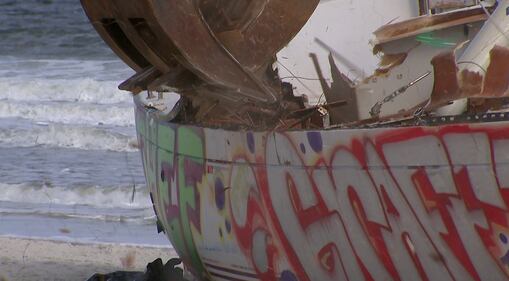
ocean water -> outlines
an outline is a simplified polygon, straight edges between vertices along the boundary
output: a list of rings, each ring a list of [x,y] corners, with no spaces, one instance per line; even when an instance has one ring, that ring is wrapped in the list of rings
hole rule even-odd
[[[97,35],[88,21],[78,0],[0,0],[0,235],[9,236],[38,237],[79,241],[110,242],[161,245],[168,245],[166,238],[157,233],[154,216],[144,179],[140,154],[138,150],[134,122],[134,110],[131,95],[118,90],[117,85],[134,73],[116,57]]]

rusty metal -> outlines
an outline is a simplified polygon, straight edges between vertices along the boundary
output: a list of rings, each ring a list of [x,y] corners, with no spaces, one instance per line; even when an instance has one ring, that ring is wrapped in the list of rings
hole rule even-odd
[[[428,109],[439,107],[452,101],[464,98],[496,98],[509,96],[509,76],[506,74],[509,73],[509,48],[496,46],[490,50],[490,63],[485,73],[472,71],[465,69],[460,72],[455,59],[455,55],[451,52],[445,53],[433,58],[432,63],[434,68],[435,78],[435,82]]]
[[[487,97],[499,97],[508,95],[509,85],[509,49],[504,47],[496,46],[490,51],[490,56],[491,62],[487,70],[485,77],[483,86],[483,90],[480,96]]]
[[[251,115],[257,115],[257,119],[265,119],[276,120],[278,115],[284,114],[280,107],[299,109],[305,106],[297,100],[285,101],[282,85],[274,72],[269,68],[275,59],[275,54],[293,38],[307,21],[318,5],[319,0],[258,1],[246,0],[81,0],[84,9],[100,35],[113,50],[137,73],[120,85],[121,89],[137,93],[145,90],[154,91],[175,91],[191,100],[189,112],[199,113],[199,120],[206,116],[211,119],[239,119],[241,123],[253,123]],[[215,118],[214,114],[224,115],[225,108],[235,108],[238,112]],[[266,124],[266,120],[255,123]]]
[[[248,71],[222,46],[215,35],[205,23],[193,0],[183,0],[155,1],[149,1],[153,6],[153,10],[148,13],[153,13],[153,21],[160,26],[166,36],[172,41],[179,51],[176,57],[182,62],[186,62],[191,65],[192,71],[205,81],[212,84],[219,84],[227,88],[237,90],[238,94],[257,101],[269,103],[278,101],[277,93]]]
[[[258,70],[270,62],[275,53],[285,46],[297,33],[307,21],[314,11],[318,4],[318,0],[255,1],[251,0],[223,0],[209,1],[201,1],[202,12],[210,27],[221,42],[243,66],[253,71]],[[214,24],[218,22],[223,24]]]
[[[133,94],[137,94],[145,90],[147,90],[149,85],[161,75],[160,71],[154,67],[150,66],[138,72],[127,80],[123,82],[119,85],[119,89],[132,92]],[[154,88],[149,90],[155,90]]]
[[[81,0],[82,5],[90,20],[96,30],[102,38],[119,57],[128,65],[136,71],[139,71],[151,65],[125,35],[115,19],[115,15],[110,1]]]
[[[431,61],[434,71],[434,85],[431,97],[431,104],[444,104],[452,100],[460,98],[459,89],[460,88],[458,78],[458,68],[457,66],[454,52],[447,52],[434,57]]]
[[[311,16],[318,4],[318,0],[259,1],[248,0],[81,0],[87,14],[102,37],[123,60],[138,72],[120,85],[121,89],[130,91],[136,94],[142,91],[175,91],[189,99],[186,120],[211,123],[233,120],[236,125],[263,128],[287,126],[295,121],[308,120],[316,115],[316,108],[306,109],[303,99],[295,98],[291,89],[286,89],[270,66],[274,62],[276,53],[295,36]],[[454,53],[444,53],[432,59],[435,80],[430,100],[426,110],[437,108],[454,100],[466,97],[488,98],[505,96],[509,90],[509,78],[503,74],[509,73],[509,51],[502,47],[494,47],[490,54],[492,62],[484,73],[458,68]],[[375,52],[381,50],[380,45],[426,32],[487,20],[487,16],[481,8],[473,8],[439,15],[425,16],[384,26],[375,32]],[[331,54],[329,60],[332,76],[332,85],[328,85],[323,77],[317,58],[311,53],[323,90],[332,125],[356,121],[357,92],[354,85],[338,68]],[[384,55],[374,76],[385,75],[408,60],[408,51]],[[371,112],[373,117],[378,117],[382,104],[393,99],[415,83],[400,88],[380,103],[375,104]],[[345,107],[331,106],[345,103],[349,105]]]
[[[271,63],[276,52],[284,46],[303,26],[318,4],[319,0],[263,1],[237,1],[149,0],[81,0],[89,17],[100,34],[122,59],[138,72],[151,66],[155,67],[162,75],[173,72],[180,65],[198,77],[198,84],[202,83],[217,87],[218,91],[222,91],[241,96],[251,101],[265,103],[276,103],[280,98],[277,87],[273,87],[266,77],[254,73]],[[218,4],[223,7],[250,7],[250,9],[230,9],[230,15],[223,9],[216,9]],[[237,18],[236,24],[231,24],[231,18]]]

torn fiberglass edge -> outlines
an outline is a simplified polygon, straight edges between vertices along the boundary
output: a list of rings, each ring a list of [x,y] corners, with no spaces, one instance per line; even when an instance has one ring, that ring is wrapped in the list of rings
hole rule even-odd
[[[212,1],[172,0],[112,0],[106,1],[82,0],[85,10],[99,33],[118,55],[138,73],[122,84],[121,88],[137,94],[143,91],[176,92],[182,96],[174,122],[199,124],[205,126],[264,129],[321,128],[343,124],[375,123],[395,119],[405,119],[417,112],[429,114],[457,99],[471,98],[467,111],[491,110],[503,108],[509,82],[499,77],[509,71],[506,66],[507,52],[504,32],[509,28],[503,8],[479,6],[476,0],[458,5],[457,1],[425,1],[428,9],[445,13],[417,17],[419,13],[418,3],[409,4],[402,0],[392,0],[375,9],[382,9],[373,15],[375,24],[382,27],[375,31],[374,50],[380,58],[376,70],[365,66],[371,64],[365,57],[359,60],[361,68],[352,63],[348,55],[357,56],[355,45],[342,54],[343,45],[354,43],[359,44],[374,30],[367,27],[355,31],[330,17],[340,14],[353,26],[362,26],[363,18],[358,18],[374,3],[352,3],[348,10],[336,1],[300,0],[283,1],[223,0]],[[445,110],[446,114],[460,114],[466,110],[462,107]],[[398,22],[387,24],[393,15],[398,15]],[[477,56],[481,50],[491,50],[487,55]],[[363,73],[375,72],[366,78]],[[488,10],[494,13],[488,20]],[[502,1],[499,5],[506,5],[508,1]]]

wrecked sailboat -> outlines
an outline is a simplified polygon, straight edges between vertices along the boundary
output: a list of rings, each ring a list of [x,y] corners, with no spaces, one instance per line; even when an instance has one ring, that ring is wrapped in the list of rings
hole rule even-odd
[[[265,1],[237,0],[81,0],[84,8],[100,36],[137,73],[119,86],[133,93],[136,106],[136,121],[146,178],[161,230],[166,233],[188,269],[198,280],[509,280],[509,60],[509,1],[444,0],[330,1],[307,0]],[[174,92],[180,96],[175,105]]]

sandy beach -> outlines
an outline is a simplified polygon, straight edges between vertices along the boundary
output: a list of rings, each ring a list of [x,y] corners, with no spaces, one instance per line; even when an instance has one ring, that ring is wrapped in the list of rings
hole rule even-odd
[[[167,248],[113,244],[90,244],[45,240],[4,237],[0,237],[0,281],[84,281],[96,273],[105,273],[117,271],[144,271],[147,263],[161,257],[164,261],[177,256],[173,248]]]

